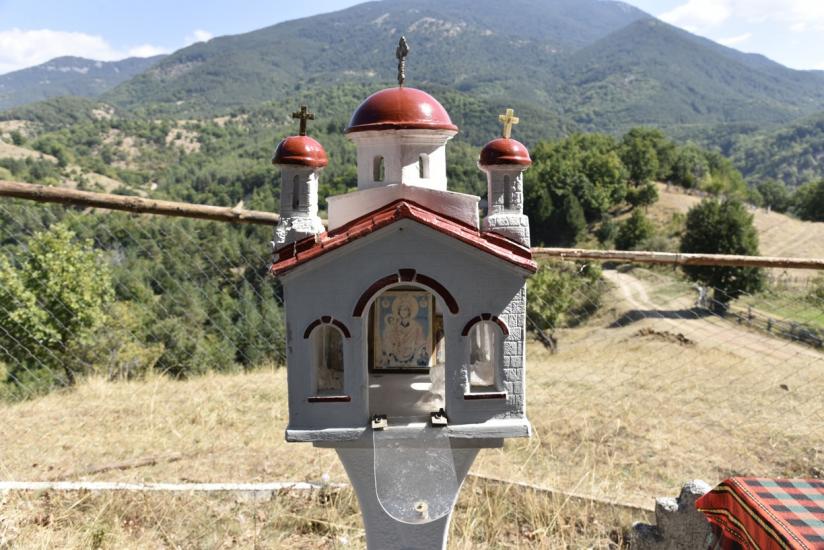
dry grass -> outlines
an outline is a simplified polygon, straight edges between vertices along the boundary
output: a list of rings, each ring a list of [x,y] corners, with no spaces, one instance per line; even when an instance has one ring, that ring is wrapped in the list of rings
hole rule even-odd
[[[58,162],[54,156],[49,155],[23,147],[0,141],[0,158],[6,158],[18,160],[24,160],[30,158],[37,160],[43,160],[54,163]]]
[[[824,355],[809,348],[757,334],[723,320],[671,316],[689,305],[690,298],[656,284],[657,273],[647,277],[608,274],[617,287],[600,315],[586,326],[561,332],[561,353],[552,356],[536,342],[528,347],[528,414],[536,429],[533,439],[508,441],[503,449],[482,451],[473,472],[650,507],[655,496],[676,495],[682,483],[696,477],[713,484],[733,474],[824,477]],[[160,378],[118,383],[90,379],[75,389],[23,403],[0,406],[0,478],[19,480],[73,479],[186,482],[318,481],[325,473],[333,482],[346,479],[333,451],[282,441],[286,420],[285,371],[272,369],[243,374],[211,374],[185,382]],[[179,547],[362,547],[363,539],[355,501],[348,490],[332,494],[280,495],[268,502],[244,501],[230,495],[9,494],[0,509],[0,539],[14,540],[18,547]],[[647,515],[470,478],[462,493],[452,528],[452,548],[616,548],[631,522]],[[99,467],[147,457],[160,457],[156,465],[88,474]],[[631,310],[656,312],[649,318],[625,316]],[[609,328],[622,317],[627,326]]]
[[[10,493],[0,499],[0,544],[24,548],[365,548],[365,541],[356,501],[350,489],[307,493],[281,493],[269,499],[258,500],[227,495],[132,493]],[[469,480],[464,488],[453,518],[450,547],[455,549],[514,548],[617,548],[625,538],[627,526],[634,520],[645,517],[607,507],[574,503],[548,495],[487,484],[478,480]]]
[[[824,258],[824,223],[802,221],[783,214],[767,211],[759,208],[753,211],[754,222],[759,234],[759,248],[762,255],[771,256]],[[650,216],[661,224],[667,223],[675,213],[685,213],[693,206],[702,201],[700,197],[688,195],[672,185],[668,191],[665,185],[659,185],[659,201],[649,208]],[[788,270],[789,278],[805,280],[815,275],[815,272],[807,270]],[[774,270],[776,275],[780,275],[783,270]]]

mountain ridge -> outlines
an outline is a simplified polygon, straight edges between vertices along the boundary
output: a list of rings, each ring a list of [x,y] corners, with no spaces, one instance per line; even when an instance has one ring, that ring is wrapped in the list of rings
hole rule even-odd
[[[119,84],[141,73],[165,56],[160,55],[146,58],[131,57],[117,61],[102,61],[73,56],[61,56],[41,64],[0,75],[0,110],[60,96],[97,97]]]

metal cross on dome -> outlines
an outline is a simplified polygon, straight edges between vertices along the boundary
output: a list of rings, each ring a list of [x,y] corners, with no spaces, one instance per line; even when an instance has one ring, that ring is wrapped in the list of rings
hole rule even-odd
[[[518,117],[514,116],[514,110],[508,108],[504,114],[499,115],[499,120],[503,125],[503,137],[507,139],[511,137],[512,126],[519,124],[520,121]]]
[[[398,80],[399,86],[403,86],[405,79],[405,68],[406,58],[410,52],[410,49],[404,35],[400,39],[396,52],[396,56],[398,60]]]
[[[300,110],[297,112],[292,113],[292,118],[300,120],[300,124],[299,135],[303,136],[307,135],[307,121],[316,119],[314,113],[309,112],[307,105],[301,105]]]

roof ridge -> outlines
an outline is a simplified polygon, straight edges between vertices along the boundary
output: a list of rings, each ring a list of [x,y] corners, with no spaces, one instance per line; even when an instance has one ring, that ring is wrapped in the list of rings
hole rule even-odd
[[[287,246],[275,252],[275,260],[271,268],[272,273],[279,275],[317,257],[403,219],[409,219],[515,265],[532,272],[537,271],[537,265],[532,258],[532,254],[530,249],[494,233],[480,231],[477,227],[432,210],[409,199],[401,198],[361,216],[334,230],[305,238],[291,246]]]

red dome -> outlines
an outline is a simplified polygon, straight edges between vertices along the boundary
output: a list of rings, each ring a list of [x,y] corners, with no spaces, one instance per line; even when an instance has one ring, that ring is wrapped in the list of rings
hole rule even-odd
[[[515,165],[528,166],[532,164],[529,152],[525,146],[516,140],[509,138],[498,138],[488,143],[482,150],[480,156],[479,164],[483,166],[508,165]]]
[[[349,133],[374,130],[413,129],[448,130],[457,132],[458,128],[452,122],[447,112],[439,102],[427,93],[417,89],[404,87],[397,87],[383,90],[372,95],[363,102],[355,111],[345,132]]]
[[[279,144],[274,154],[272,164],[301,165],[310,167],[319,168],[327,166],[328,162],[327,156],[325,151],[321,144],[313,138],[306,136],[291,136],[282,140]]]

